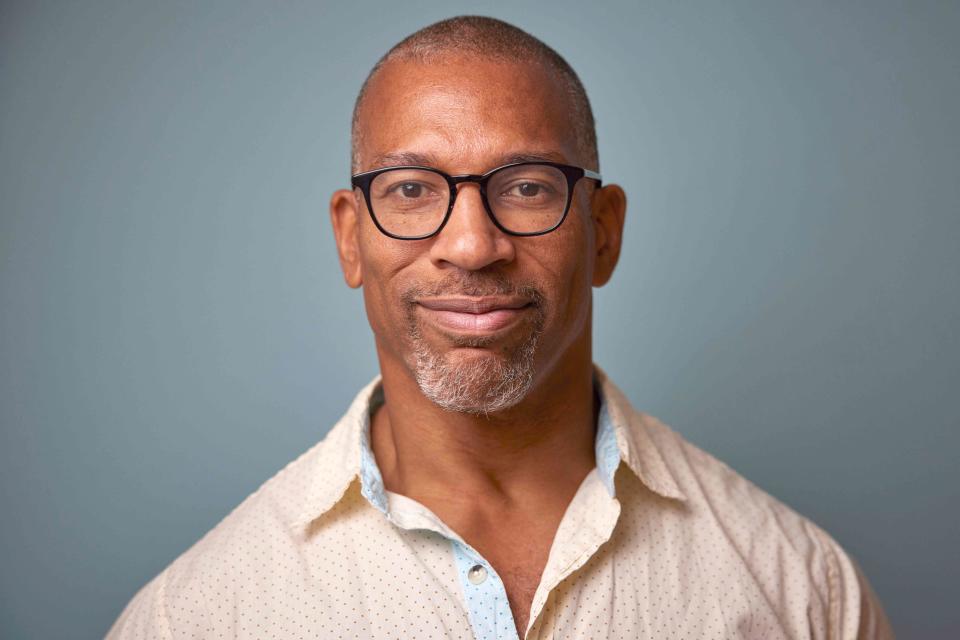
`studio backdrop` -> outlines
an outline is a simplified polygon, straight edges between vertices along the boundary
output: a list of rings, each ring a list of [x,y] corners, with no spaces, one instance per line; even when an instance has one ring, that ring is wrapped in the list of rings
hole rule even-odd
[[[360,294],[342,284],[327,211],[329,194],[349,184],[349,117],[360,83],[379,56],[405,35],[442,17],[475,12],[511,21],[559,50],[583,78],[596,114],[603,179],[625,187],[628,205],[623,255],[613,281],[595,294],[595,356],[640,409],[657,417],[829,531],[861,563],[903,639],[960,637],[958,594],[960,391],[960,4],[953,2],[283,2],[4,2],[0,8],[0,607],[0,637],[9,638],[94,638],[102,635],[136,591],[287,462],[322,438],[378,368]]]

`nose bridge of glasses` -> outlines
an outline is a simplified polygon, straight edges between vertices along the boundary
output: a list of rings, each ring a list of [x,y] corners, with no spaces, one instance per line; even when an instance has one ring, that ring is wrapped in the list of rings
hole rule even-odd
[[[482,204],[489,213],[489,206],[486,199],[485,188],[485,176],[470,174],[463,174],[461,175],[450,176],[450,181],[452,188],[453,205],[455,206],[461,191],[461,189],[464,185],[475,184]]]
[[[473,174],[462,174],[460,175],[456,175],[450,176],[450,181],[453,187],[454,191],[459,192],[461,186],[465,184],[474,183],[482,190],[484,179],[485,181],[485,176]]]

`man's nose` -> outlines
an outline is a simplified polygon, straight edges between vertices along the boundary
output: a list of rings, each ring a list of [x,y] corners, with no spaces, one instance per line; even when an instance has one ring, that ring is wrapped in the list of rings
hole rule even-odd
[[[453,210],[446,224],[437,236],[430,250],[430,258],[437,266],[451,265],[467,270],[475,271],[499,262],[511,262],[515,256],[513,237],[500,230],[486,212],[480,194],[479,185],[472,183],[463,183],[458,186],[458,191]]]

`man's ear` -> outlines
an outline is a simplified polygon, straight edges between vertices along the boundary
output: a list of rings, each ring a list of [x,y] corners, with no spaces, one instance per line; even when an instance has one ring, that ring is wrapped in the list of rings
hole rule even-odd
[[[593,278],[592,286],[599,287],[608,282],[617,264],[620,253],[626,208],[626,195],[622,188],[614,183],[595,190],[592,199],[592,217],[594,225],[596,243],[595,248]]]
[[[352,288],[359,288],[363,282],[363,277],[359,243],[359,211],[357,202],[353,190],[341,189],[333,193],[330,203],[330,214],[340,262],[346,284]]]

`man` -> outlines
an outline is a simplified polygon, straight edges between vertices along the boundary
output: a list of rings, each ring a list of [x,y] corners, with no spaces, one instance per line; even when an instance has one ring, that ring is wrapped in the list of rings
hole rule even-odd
[[[602,371],[591,364],[591,288],[607,283],[618,261],[626,203],[621,187],[601,183],[592,114],[580,80],[560,56],[527,33],[494,19],[462,16],[427,27],[398,44],[373,69],[358,97],[353,120],[353,187],[333,194],[330,213],[346,284],[362,289],[382,371],[324,440],[280,472],[135,596],[110,632],[110,637],[443,638],[880,638],[893,636],[875,597],[851,560],[828,535],[647,415],[637,413]]]

